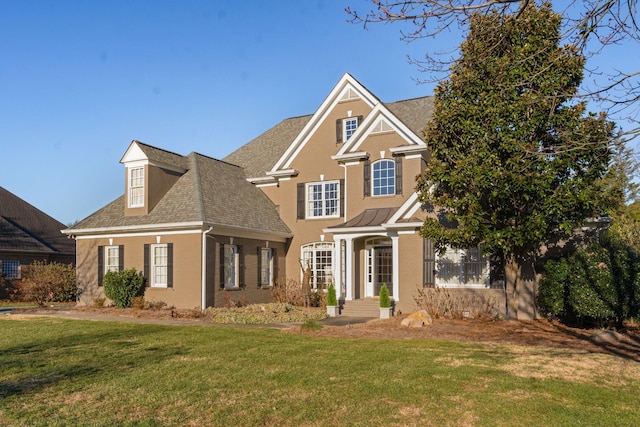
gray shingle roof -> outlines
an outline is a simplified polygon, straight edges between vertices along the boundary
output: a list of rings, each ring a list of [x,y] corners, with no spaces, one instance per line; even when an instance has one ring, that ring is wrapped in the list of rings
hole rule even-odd
[[[60,232],[67,227],[66,226],[0,186],[0,250],[31,251],[51,253],[71,254],[75,253],[75,243]]]
[[[385,103],[385,106],[397,117],[415,133],[422,138],[424,137],[424,130],[433,114],[433,96],[427,96],[389,103]]]
[[[262,191],[247,181],[244,170],[237,166],[196,153],[191,153],[180,160],[187,170],[166,193],[148,215],[125,216],[125,199],[123,195],[69,229],[67,233],[89,229],[116,228],[163,224],[174,224],[194,222],[202,222],[206,225],[221,226],[281,234],[292,234],[289,229],[280,218],[274,205]]]
[[[248,177],[252,178],[265,176],[265,172],[271,170],[275,164],[310,120],[312,115],[303,116],[286,119],[249,142],[227,156],[223,160],[243,167]]]
[[[185,157],[179,154],[155,147],[149,145],[136,140],[134,141],[150,161],[180,168],[187,169],[187,162]]]
[[[266,172],[271,170],[313,115],[307,115],[286,119],[281,122],[227,156],[222,160],[244,167],[246,171],[247,176],[251,178],[264,177]],[[421,137],[425,136],[423,132],[433,112],[433,100],[431,96],[423,97],[389,103],[384,105],[415,133]]]

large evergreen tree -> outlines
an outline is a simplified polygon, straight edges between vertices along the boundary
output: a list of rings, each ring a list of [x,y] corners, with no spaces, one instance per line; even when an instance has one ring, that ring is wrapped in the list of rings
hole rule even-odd
[[[472,15],[468,37],[461,47],[461,56],[452,67],[449,79],[440,83],[436,90],[434,115],[426,131],[426,142],[431,151],[431,158],[424,173],[418,180],[417,188],[423,202],[437,207],[437,218],[426,219],[422,231],[424,237],[432,239],[437,248],[482,245],[485,251],[502,259],[505,270],[508,318],[517,318],[518,295],[522,278],[522,267],[531,261],[537,247],[552,235],[560,231],[569,234],[586,219],[611,209],[620,200],[608,196],[603,178],[608,172],[614,126],[604,115],[587,114],[585,103],[573,100],[583,76],[584,58],[573,46],[559,46],[561,18],[546,4],[539,8],[532,3],[515,16],[493,13]]]

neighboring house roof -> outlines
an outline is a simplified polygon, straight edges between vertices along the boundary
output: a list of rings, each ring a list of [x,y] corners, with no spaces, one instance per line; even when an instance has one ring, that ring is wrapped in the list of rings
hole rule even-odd
[[[257,231],[289,236],[291,232],[280,218],[275,206],[262,191],[248,182],[244,170],[237,166],[193,152],[187,156],[168,152],[134,141],[147,155],[154,156],[161,155],[170,160],[172,165],[178,166],[182,164],[186,170],[148,214],[135,216],[125,216],[125,199],[124,195],[115,200],[64,232],[70,234],[78,234],[84,231],[104,229],[117,229],[168,224],[201,223],[205,226],[218,226]]]
[[[0,186],[0,251],[22,251],[48,253],[75,254],[75,243],[60,232],[66,226]]]
[[[293,143],[301,144],[307,132],[312,132],[308,127],[312,125],[311,120],[322,120],[322,116],[338,101],[340,96],[344,91],[354,89],[372,106],[383,104],[393,115],[421,139],[425,136],[423,132],[433,112],[433,97],[429,96],[410,99],[389,103],[382,103],[370,92],[350,75],[346,73],[315,114],[291,118],[283,121],[227,156],[222,160],[242,166],[246,170],[248,178],[259,178],[267,176],[267,172],[272,171],[278,162],[283,162],[287,151],[293,152]]]

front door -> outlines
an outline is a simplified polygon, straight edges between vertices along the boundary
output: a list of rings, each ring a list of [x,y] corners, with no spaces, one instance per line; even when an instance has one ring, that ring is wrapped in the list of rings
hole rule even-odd
[[[371,297],[378,296],[381,285],[386,284],[392,297],[393,287],[392,281],[393,275],[392,248],[389,244],[391,239],[381,239],[377,238],[368,241],[365,250],[365,261],[364,265],[365,283],[365,297]]]

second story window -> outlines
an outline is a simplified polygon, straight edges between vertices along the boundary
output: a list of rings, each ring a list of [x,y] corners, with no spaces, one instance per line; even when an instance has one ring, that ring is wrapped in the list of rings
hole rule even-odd
[[[363,120],[363,116],[362,115],[358,116],[338,119],[336,122],[336,143],[342,143],[347,141],[355,132],[358,126]]]
[[[306,183],[306,201],[307,205],[306,214],[306,218],[333,217],[338,217],[340,214],[340,185],[339,181],[328,181],[326,182]]]
[[[142,167],[129,168],[129,183],[128,187],[129,195],[129,201],[128,206],[132,208],[135,207],[140,207],[144,206],[144,168]]]
[[[390,195],[396,194],[395,181],[395,162],[390,160],[382,160],[372,164],[372,192],[373,196]]]
[[[344,139],[345,141],[349,139],[355,131],[357,127],[358,123],[358,122],[357,118],[349,118],[343,120],[344,128]]]

